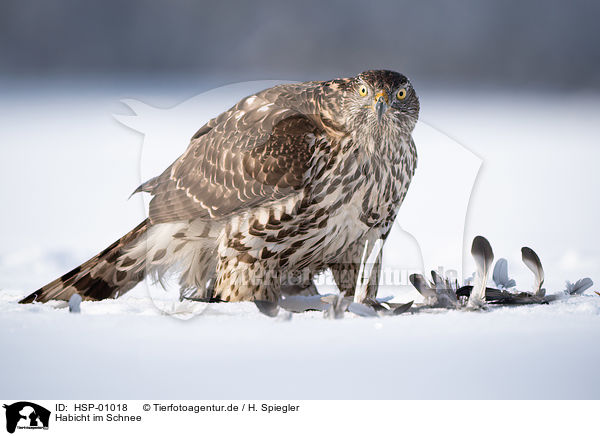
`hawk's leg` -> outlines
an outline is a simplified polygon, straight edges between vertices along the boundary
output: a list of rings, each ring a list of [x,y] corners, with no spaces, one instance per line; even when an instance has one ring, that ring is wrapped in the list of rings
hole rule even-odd
[[[228,258],[221,258],[218,263],[216,272],[217,278],[215,283],[214,296],[219,299],[232,302],[257,300],[277,302],[280,294],[279,285],[279,274],[275,269],[269,268],[267,263],[255,259],[249,263],[244,260],[249,256],[245,253],[239,256]]]
[[[346,297],[354,295],[361,263],[363,255],[365,240],[360,240],[349,245],[342,255],[338,258],[336,263],[328,265],[331,271],[337,286],[340,292],[345,292]],[[367,297],[374,299],[377,294],[381,267],[382,253],[381,251],[377,257],[370,276],[367,288]],[[373,247],[375,239],[369,237],[369,249]]]
[[[300,296],[310,296],[319,295],[316,286],[313,281],[313,275],[308,269],[303,271],[285,272],[281,273],[280,286],[280,294],[286,296],[291,296],[295,295]]]

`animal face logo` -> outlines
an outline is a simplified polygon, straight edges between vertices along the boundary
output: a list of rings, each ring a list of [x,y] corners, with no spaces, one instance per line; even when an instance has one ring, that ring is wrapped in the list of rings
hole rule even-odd
[[[43,407],[31,402],[21,401],[23,402],[17,402],[10,405],[4,405],[6,417],[6,428],[9,433],[14,433],[17,428],[22,429],[48,429],[50,416],[50,411]]]

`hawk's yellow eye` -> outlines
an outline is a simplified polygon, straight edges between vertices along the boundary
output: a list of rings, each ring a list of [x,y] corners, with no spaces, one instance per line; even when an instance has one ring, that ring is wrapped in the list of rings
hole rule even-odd
[[[368,92],[368,91],[365,85],[361,85],[360,89],[359,87],[359,92],[360,96],[366,96]]]
[[[406,97],[407,93],[405,88],[401,88],[397,93],[396,96],[398,100],[402,100]]]

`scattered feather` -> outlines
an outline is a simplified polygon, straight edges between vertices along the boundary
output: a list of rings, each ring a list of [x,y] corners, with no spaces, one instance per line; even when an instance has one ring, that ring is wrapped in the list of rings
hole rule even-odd
[[[449,308],[457,307],[459,303],[456,293],[457,287],[452,285],[451,281],[447,278],[442,276],[435,271],[431,271],[432,277],[434,281],[435,285],[436,299],[436,307]]]
[[[342,293],[333,296],[333,300],[328,308],[324,313],[325,318],[334,319],[340,319],[344,317],[344,313],[348,308],[352,302],[352,300],[348,298],[344,298],[345,296],[345,292],[340,292]]]
[[[399,315],[407,311],[412,306],[413,302],[405,303],[394,303],[387,301],[376,299],[367,299],[364,304],[369,306],[376,311],[377,314],[383,316],[394,315]]]
[[[374,308],[368,305],[360,303],[352,302],[348,305],[347,311],[355,314],[362,317],[378,317],[378,312]]]
[[[70,298],[68,302],[69,310],[69,312],[74,313],[80,313],[81,309],[80,310],[80,305],[82,301],[82,297],[78,293],[74,293]]]
[[[188,299],[183,299],[182,301],[170,302],[160,306],[159,309],[164,315],[169,315],[181,319],[189,319],[202,313],[208,308],[210,303],[202,301],[196,301]]]
[[[436,291],[430,283],[420,274],[412,274],[408,277],[411,283],[417,290],[421,295],[427,299],[431,299],[436,298]]]
[[[393,314],[395,315],[399,315],[406,312],[412,307],[413,303],[413,301],[410,301],[410,302],[403,304],[398,305],[398,306],[393,309]]]
[[[269,317],[276,317],[279,312],[279,305],[277,302],[273,302],[264,300],[253,300],[256,306],[260,312]]]
[[[493,272],[492,278],[498,289],[508,289],[516,286],[515,280],[509,278],[508,273],[508,261],[504,258],[500,258],[496,263]]]
[[[383,312],[381,313],[389,312],[390,310],[390,305],[391,304],[386,301],[381,301],[381,300],[366,298],[363,304],[370,306],[373,309],[377,312]]]
[[[326,310],[331,303],[323,300],[323,296],[319,295],[310,296],[292,295],[281,299],[279,303],[282,308],[289,312],[299,313],[301,312],[313,310],[321,311]]]
[[[566,282],[566,289],[564,292],[569,295],[581,295],[586,290],[593,286],[593,281],[589,278],[584,278],[575,282],[574,284],[569,281]]]
[[[506,291],[501,290],[496,288],[486,287],[485,292],[485,298],[487,302],[494,302],[499,300],[510,294]],[[458,297],[469,297],[473,289],[473,285],[466,285],[458,289],[456,293]]]
[[[540,298],[544,297],[546,291],[542,287],[544,280],[544,271],[540,260],[537,254],[531,248],[527,247],[523,247],[521,250],[522,254],[522,259],[526,266],[534,273],[535,279],[534,291],[534,295]]]
[[[494,257],[492,249],[487,239],[481,236],[476,236],[473,241],[471,252],[476,264],[477,270],[476,279],[471,292],[470,295],[467,306],[472,309],[481,308],[485,306],[486,300],[486,285],[490,268]]]

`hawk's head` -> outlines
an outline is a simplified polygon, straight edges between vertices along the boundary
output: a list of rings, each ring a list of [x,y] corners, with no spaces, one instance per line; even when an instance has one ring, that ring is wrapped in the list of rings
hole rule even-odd
[[[397,140],[398,135],[405,136],[409,135],[415,127],[419,113],[419,100],[408,78],[399,73],[385,70],[372,70],[361,73],[356,77],[336,82],[343,93],[338,101],[339,115],[343,120],[342,124],[356,135],[358,139],[368,144],[377,144],[383,141],[393,141]]]

